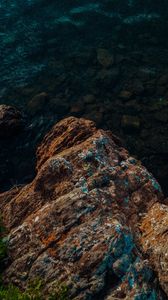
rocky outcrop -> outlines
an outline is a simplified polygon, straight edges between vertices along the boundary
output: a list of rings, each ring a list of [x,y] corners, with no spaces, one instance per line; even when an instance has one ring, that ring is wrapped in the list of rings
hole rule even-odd
[[[55,283],[59,281],[64,282],[69,287],[70,299],[106,299],[110,300],[123,299],[130,300],[137,299],[165,299],[159,285],[167,292],[166,285],[166,275],[161,273],[159,261],[160,255],[152,241],[151,230],[155,230],[150,220],[156,206],[160,207],[163,196],[159,185],[150,173],[122,147],[119,139],[110,132],[96,129],[95,124],[91,121],[70,117],[55,125],[46,136],[37,151],[37,175],[31,183],[23,187],[16,188],[0,195],[0,206],[4,223],[9,232],[8,242],[9,256],[9,263],[3,275],[5,281],[15,283],[24,288],[30,279],[41,277],[45,282],[45,293],[54,288]],[[162,242],[164,248],[164,240],[160,235],[157,240],[158,245]],[[166,262],[166,251],[162,251],[163,261]],[[165,219],[166,213],[166,206],[162,206],[165,215],[161,214]],[[158,215],[156,223],[162,222]],[[159,283],[154,270],[158,273]],[[165,221],[164,232],[167,225]],[[154,232],[154,236],[159,233]]]
[[[143,247],[143,252],[148,254],[152,265],[159,276],[159,280],[161,284],[167,295],[168,295],[168,206],[164,205],[165,204],[156,203],[150,210],[143,220],[141,227],[142,232],[141,243]]]

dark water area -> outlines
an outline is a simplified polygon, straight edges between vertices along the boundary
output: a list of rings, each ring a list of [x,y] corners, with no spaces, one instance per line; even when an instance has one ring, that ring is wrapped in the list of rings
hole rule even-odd
[[[29,1],[12,1],[0,0],[0,16],[1,32],[0,30],[1,75],[0,82],[1,94],[11,88],[22,86],[29,83],[43,71],[51,72],[51,65],[53,61],[58,60],[63,63],[72,55],[80,55],[80,51],[85,52],[88,47],[95,49],[96,47],[105,46],[109,48],[127,46],[134,47],[150,47],[158,45],[164,47],[167,42],[166,33],[168,33],[167,15],[168,7],[167,1],[161,1],[119,0],[89,1],[87,0],[75,1],[68,0],[60,1],[33,0]],[[59,76],[59,65],[52,71]]]
[[[0,69],[0,104],[7,104],[14,105],[24,113],[26,126],[21,134],[9,141],[1,139],[0,144],[0,189],[4,190],[15,184],[24,183],[30,180],[34,175],[35,150],[44,135],[54,123],[66,116],[73,115],[95,120],[98,126],[111,130],[120,137],[130,152],[141,160],[160,182],[165,193],[168,194],[167,178],[168,174],[168,37],[168,2],[164,0],[160,1],[153,0],[104,0],[100,1],[76,0],[40,0],[7,0],[0,0],[0,56],[1,60]]]

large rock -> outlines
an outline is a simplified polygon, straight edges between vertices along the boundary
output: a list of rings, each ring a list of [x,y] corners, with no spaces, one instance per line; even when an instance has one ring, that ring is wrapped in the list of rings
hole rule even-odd
[[[158,273],[159,279],[163,289],[168,294],[168,206],[164,205],[165,204],[156,203],[150,210],[144,219],[141,226],[142,234],[141,242],[143,247],[144,253],[148,254],[149,258],[156,272]]]
[[[56,124],[43,141],[37,151],[37,175],[33,182],[21,188],[12,190],[0,195],[0,204],[2,217],[5,225],[9,231],[9,264],[4,272],[3,277],[6,282],[13,282],[24,288],[30,279],[41,277],[45,282],[44,294],[54,286],[55,282],[62,281],[69,287],[70,299],[106,299],[110,300],[123,299],[130,300],[137,299],[164,299],[158,282],[147,258],[144,259],[141,244],[141,220],[148,214],[148,210],[162,200],[163,196],[159,185],[150,173],[123,148],[119,140],[109,132],[97,130],[94,123],[87,120],[70,117]],[[161,284],[164,289],[163,279],[160,275]]]
[[[23,128],[24,121],[22,120],[24,119],[21,113],[15,108],[11,106],[4,105],[0,105],[0,137],[8,137],[14,135]]]

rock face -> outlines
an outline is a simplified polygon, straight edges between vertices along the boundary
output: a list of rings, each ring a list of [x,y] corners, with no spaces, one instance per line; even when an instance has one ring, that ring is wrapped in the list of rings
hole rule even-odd
[[[159,288],[160,284],[166,293],[166,266],[163,274],[160,268],[166,261],[166,255],[165,242],[163,237],[166,232],[167,223],[160,219],[161,215],[166,221],[167,208],[158,203],[164,199],[160,187],[151,174],[122,147],[120,141],[110,132],[96,129],[95,124],[91,121],[69,117],[54,126],[37,150],[37,175],[32,183],[20,188],[16,188],[0,195],[0,205],[4,223],[9,231],[9,263],[3,275],[6,282],[13,282],[24,288],[30,279],[40,277],[45,281],[45,293],[54,288],[55,281],[65,282],[70,292],[70,299],[106,299],[110,300],[123,299],[129,300],[154,299],[167,299]],[[162,224],[164,228],[159,235],[151,220],[156,211],[156,224]],[[152,236],[157,236],[156,245],[152,241]],[[157,273],[160,283],[155,276],[152,266]],[[157,206],[164,212],[158,215]]]
[[[162,205],[160,203],[156,203],[150,210],[148,214],[145,217],[143,221],[141,227],[142,233],[141,244],[142,242],[144,252],[148,254],[150,258],[151,262],[159,276],[160,284],[161,282],[162,287],[168,295],[168,206]]]
[[[23,123],[24,125],[22,114],[15,108],[10,106],[4,105],[0,105],[0,137],[7,137],[11,136],[15,134],[23,128]]]

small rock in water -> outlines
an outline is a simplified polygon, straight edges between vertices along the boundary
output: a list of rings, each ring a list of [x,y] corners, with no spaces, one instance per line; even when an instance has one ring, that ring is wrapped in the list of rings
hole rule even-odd
[[[121,124],[124,129],[139,129],[140,127],[140,119],[138,117],[130,115],[125,115],[122,117]]]
[[[133,93],[132,92],[127,90],[122,90],[124,91],[121,91],[119,95],[120,97],[121,98],[125,100],[128,100],[132,97]]]
[[[97,59],[100,64],[105,68],[107,68],[111,66],[113,63],[114,65],[114,58],[112,54],[109,54],[111,53],[107,50],[102,48],[99,48],[97,51]]]
[[[24,118],[22,114],[15,108],[11,106],[4,105],[0,105],[0,137],[8,137],[16,134],[24,128]]]

